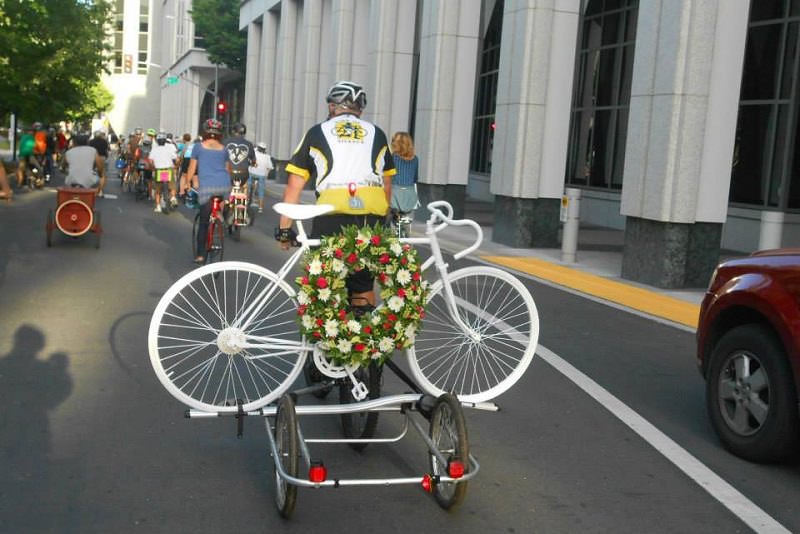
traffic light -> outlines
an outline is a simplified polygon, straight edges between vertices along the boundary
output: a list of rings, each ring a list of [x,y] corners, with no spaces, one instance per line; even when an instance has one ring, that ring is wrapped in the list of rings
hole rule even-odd
[[[221,101],[220,100],[217,104],[217,110],[219,114],[223,114],[226,112],[227,106],[225,102]]]
[[[132,55],[130,54],[125,54],[124,57],[124,63],[123,72],[126,73],[132,73]]]

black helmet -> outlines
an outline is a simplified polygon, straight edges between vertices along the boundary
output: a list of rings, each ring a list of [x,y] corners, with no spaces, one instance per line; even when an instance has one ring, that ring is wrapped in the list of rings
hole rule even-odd
[[[351,81],[337,81],[329,90],[326,98],[326,102],[341,105],[346,105],[362,110],[366,107],[367,101],[366,94],[361,86]]]
[[[237,135],[242,135],[242,136],[246,134],[246,126],[242,123],[237,123],[233,124],[231,129],[234,134]]]
[[[206,120],[203,124],[203,131],[208,134],[221,135],[222,131],[222,124],[219,120],[212,118]]]

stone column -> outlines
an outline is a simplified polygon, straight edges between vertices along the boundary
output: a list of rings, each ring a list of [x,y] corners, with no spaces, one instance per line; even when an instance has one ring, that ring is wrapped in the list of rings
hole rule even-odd
[[[506,0],[504,7],[496,112],[496,121],[490,189],[495,196],[495,225],[491,240],[513,247],[558,247],[560,198],[563,193],[569,128],[575,53],[580,4],[580,0],[564,0],[556,2],[541,0]]]
[[[665,288],[704,286],[718,261],[722,227],[726,214],[744,49],[747,32],[748,0],[681,2],[663,0],[641,3],[639,9],[621,207],[626,223],[622,277]]]
[[[280,22],[278,36],[275,93],[275,117],[273,130],[275,134],[273,138],[273,155],[282,159],[288,159],[300,136],[298,122],[299,112],[295,112],[295,73],[297,29],[297,2],[293,0],[281,0]]]
[[[299,82],[301,99],[300,122],[305,130],[322,119],[321,112],[324,107],[324,95],[319,93],[320,61],[320,56],[323,19],[323,0],[305,0],[303,8],[303,19],[302,23],[303,31],[303,56],[298,58],[301,69]],[[299,137],[295,142],[299,142]]]
[[[267,10],[263,15],[262,24],[259,76],[258,82],[259,90],[258,116],[256,122],[256,142],[263,141],[267,144],[269,153],[275,156],[276,148],[273,141],[280,137],[279,133],[275,128],[275,91],[276,79],[275,74],[277,50],[276,42],[278,33],[279,16]]]
[[[420,61],[418,79],[415,140],[420,161],[420,183],[418,187],[420,200],[423,205],[433,200],[445,199],[453,205],[456,217],[462,217],[468,177],[471,136],[481,7],[481,0],[428,0],[422,3],[420,47]]]
[[[413,59],[417,0],[398,0],[393,2],[380,2],[373,4],[374,12],[370,14],[370,19],[375,22],[370,27],[369,45],[369,77],[363,83],[372,90],[368,95],[368,104],[367,113],[370,119],[382,128],[390,138],[395,131],[408,131],[410,122],[411,91],[413,90]]]
[[[242,115],[242,121],[246,126],[251,137],[257,130],[257,126],[259,95],[259,87],[260,73],[259,75],[262,30],[261,24],[250,22],[247,28],[247,43],[246,74],[244,98],[244,107]]]

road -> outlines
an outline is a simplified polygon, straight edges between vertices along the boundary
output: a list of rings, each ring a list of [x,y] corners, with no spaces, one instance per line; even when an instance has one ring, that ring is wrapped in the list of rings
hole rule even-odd
[[[146,333],[155,303],[174,280],[191,270],[191,213],[155,214],[151,207],[126,195],[98,200],[105,232],[98,250],[91,239],[56,235],[53,247],[45,247],[44,223],[48,209],[56,206],[52,190],[20,194],[11,205],[0,205],[0,287],[4,304],[0,313],[0,441],[0,516],[0,532],[306,532],[313,528],[333,532],[571,533],[576,532],[747,532],[760,523],[759,531],[800,531],[800,469],[799,465],[759,466],[725,454],[711,430],[704,409],[703,383],[694,366],[694,333],[635,315],[523,277],[536,300],[541,318],[540,352],[521,381],[499,399],[500,413],[467,411],[471,447],[481,466],[460,509],[445,513],[418,488],[408,486],[300,491],[293,520],[281,520],[273,506],[272,472],[263,420],[246,419],[243,438],[237,439],[234,419],[184,419],[184,409],[158,382],[148,360]],[[344,447],[322,446],[318,453],[329,467],[371,477],[427,470],[420,442],[410,437],[395,446],[370,446],[361,454]],[[285,257],[270,237],[277,218],[269,211],[235,243],[227,243],[225,257],[277,268]],[[307,435],[338,435],[338,421],[331,417],[303,419]],[[399,420],[382,414],[378,432],[387,436],[401,428]],[[713,497],[725,490],[733,500]],[[119,193],[114,180],[106,192]]]

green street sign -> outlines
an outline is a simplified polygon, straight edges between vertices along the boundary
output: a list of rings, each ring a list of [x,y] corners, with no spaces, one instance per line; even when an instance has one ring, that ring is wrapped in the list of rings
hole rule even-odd
[[[175,76],[169,76],[167,79],[167,84],[170,85],[174,85],[178,83],[179,83],[179,77]]]

